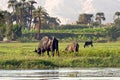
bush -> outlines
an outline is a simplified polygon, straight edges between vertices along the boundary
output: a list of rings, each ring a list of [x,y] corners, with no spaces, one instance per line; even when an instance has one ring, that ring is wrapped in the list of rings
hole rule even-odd
[[[12,35],[12,40],[15,40],[22,36],[22,32],[21,28],[22,30],[21,26],[16,24],[17,25],[13,25],[11,31],[12,29],[12,34],[11,37]]]
[[[5,25],[4,24],[0,24],[0,40],[2,40],[5,35],[6,29],[5,30]]]
[[[110,41],[116,41],[119,36],[120,36],[120,27],[112,26],[114,27],[108,28],[108,30],[107,34],[110,39]]]

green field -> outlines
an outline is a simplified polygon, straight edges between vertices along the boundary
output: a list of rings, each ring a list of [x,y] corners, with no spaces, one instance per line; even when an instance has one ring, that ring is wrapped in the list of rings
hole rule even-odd
[[[94,43],[94,47],[91,47],[83,48],[83,43],[79,43],[80,46],[79,51],[78,53],[74,53],[64,52],[64,50],[67,44],[70,44],[68,43],[60,43],[59,45],[60,57],[59,57],[55,55],[55,57],[48,57],[46,53],[42,56],[37,56],[39,55],[34,52],[33,52],[36,47],[37,49],[38,43],[39,42],[34,43],[0,43],[0,69],[48,69],[52,68],[67,67],[81,67],[79,68],[88,67],[120,67],[120,43]]]

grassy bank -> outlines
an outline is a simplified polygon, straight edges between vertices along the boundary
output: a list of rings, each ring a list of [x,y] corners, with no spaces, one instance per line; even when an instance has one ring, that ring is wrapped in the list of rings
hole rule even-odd
[[[36,46],[37,48],[38,44],[39,43],[0,43],[0,69],[46,69],[51,68],[68,67],[120,67],[120,43],[96,43],[95,42],[94,47],[83,48],[83,43],[79,43],[80,45],[79,52],[77,53],[73,53],[63,52],[63,51],[68,43],[60,43],[59,46],[60,53],[60,57],[54,56],[56,57],[48,57],[45,52],[44,56],[39,56],[35,53],[33,52]]]
[[[41,38],[47,35],[48,36],[54,36],[58,38],[60,40],[58,41],[65,42],[69,42],[74,39],[77,39],[79,41],[92,40],[98,42],[107,42],[109,41],[109,37],[107,35],[107,30],[109,29],[103,28],[77,28],[73,29],[75,28],[69,29],[69,28],[67,29],[41,29],[41,31],[40,38]],[[22,38],[18,39],[18,40],[22,42],[35,41],[35,37],[37,33],[37,30],[27,31],[29,30],[23,30],[23,34]]]

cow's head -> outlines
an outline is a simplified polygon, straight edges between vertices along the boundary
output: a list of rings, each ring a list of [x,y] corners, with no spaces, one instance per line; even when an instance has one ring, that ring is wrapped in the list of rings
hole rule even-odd
[[[36,49],[33,51],[39,54],[41,54],[41,52],[40,48]]]

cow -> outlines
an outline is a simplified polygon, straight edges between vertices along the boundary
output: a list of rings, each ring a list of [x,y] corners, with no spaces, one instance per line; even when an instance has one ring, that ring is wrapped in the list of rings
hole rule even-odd
[[[86,46],[92,45],[90,46],[93,47],[93,42],[91,41],[85,41],[84,45],[84,49]]]
[[[50,37],[46,36],[44,37],[43,37],[39,43],[37,50],[35,49],[34,53],[35,52],[36,52],[40,55],[47,51],[47,55],[50,56],[49,54],[50,50],[52,52],[52,56],[54,56],[54,54],[55,50],[58,56],[59,56],[58,44],[58,40],[54,37]]]
[[[78,42],[74,41],[76,42],[72,42],[71,44],[67,45],[67,48],[66,46],[65,51],[72,52],[78,52],[79,50],[79,46]]]

